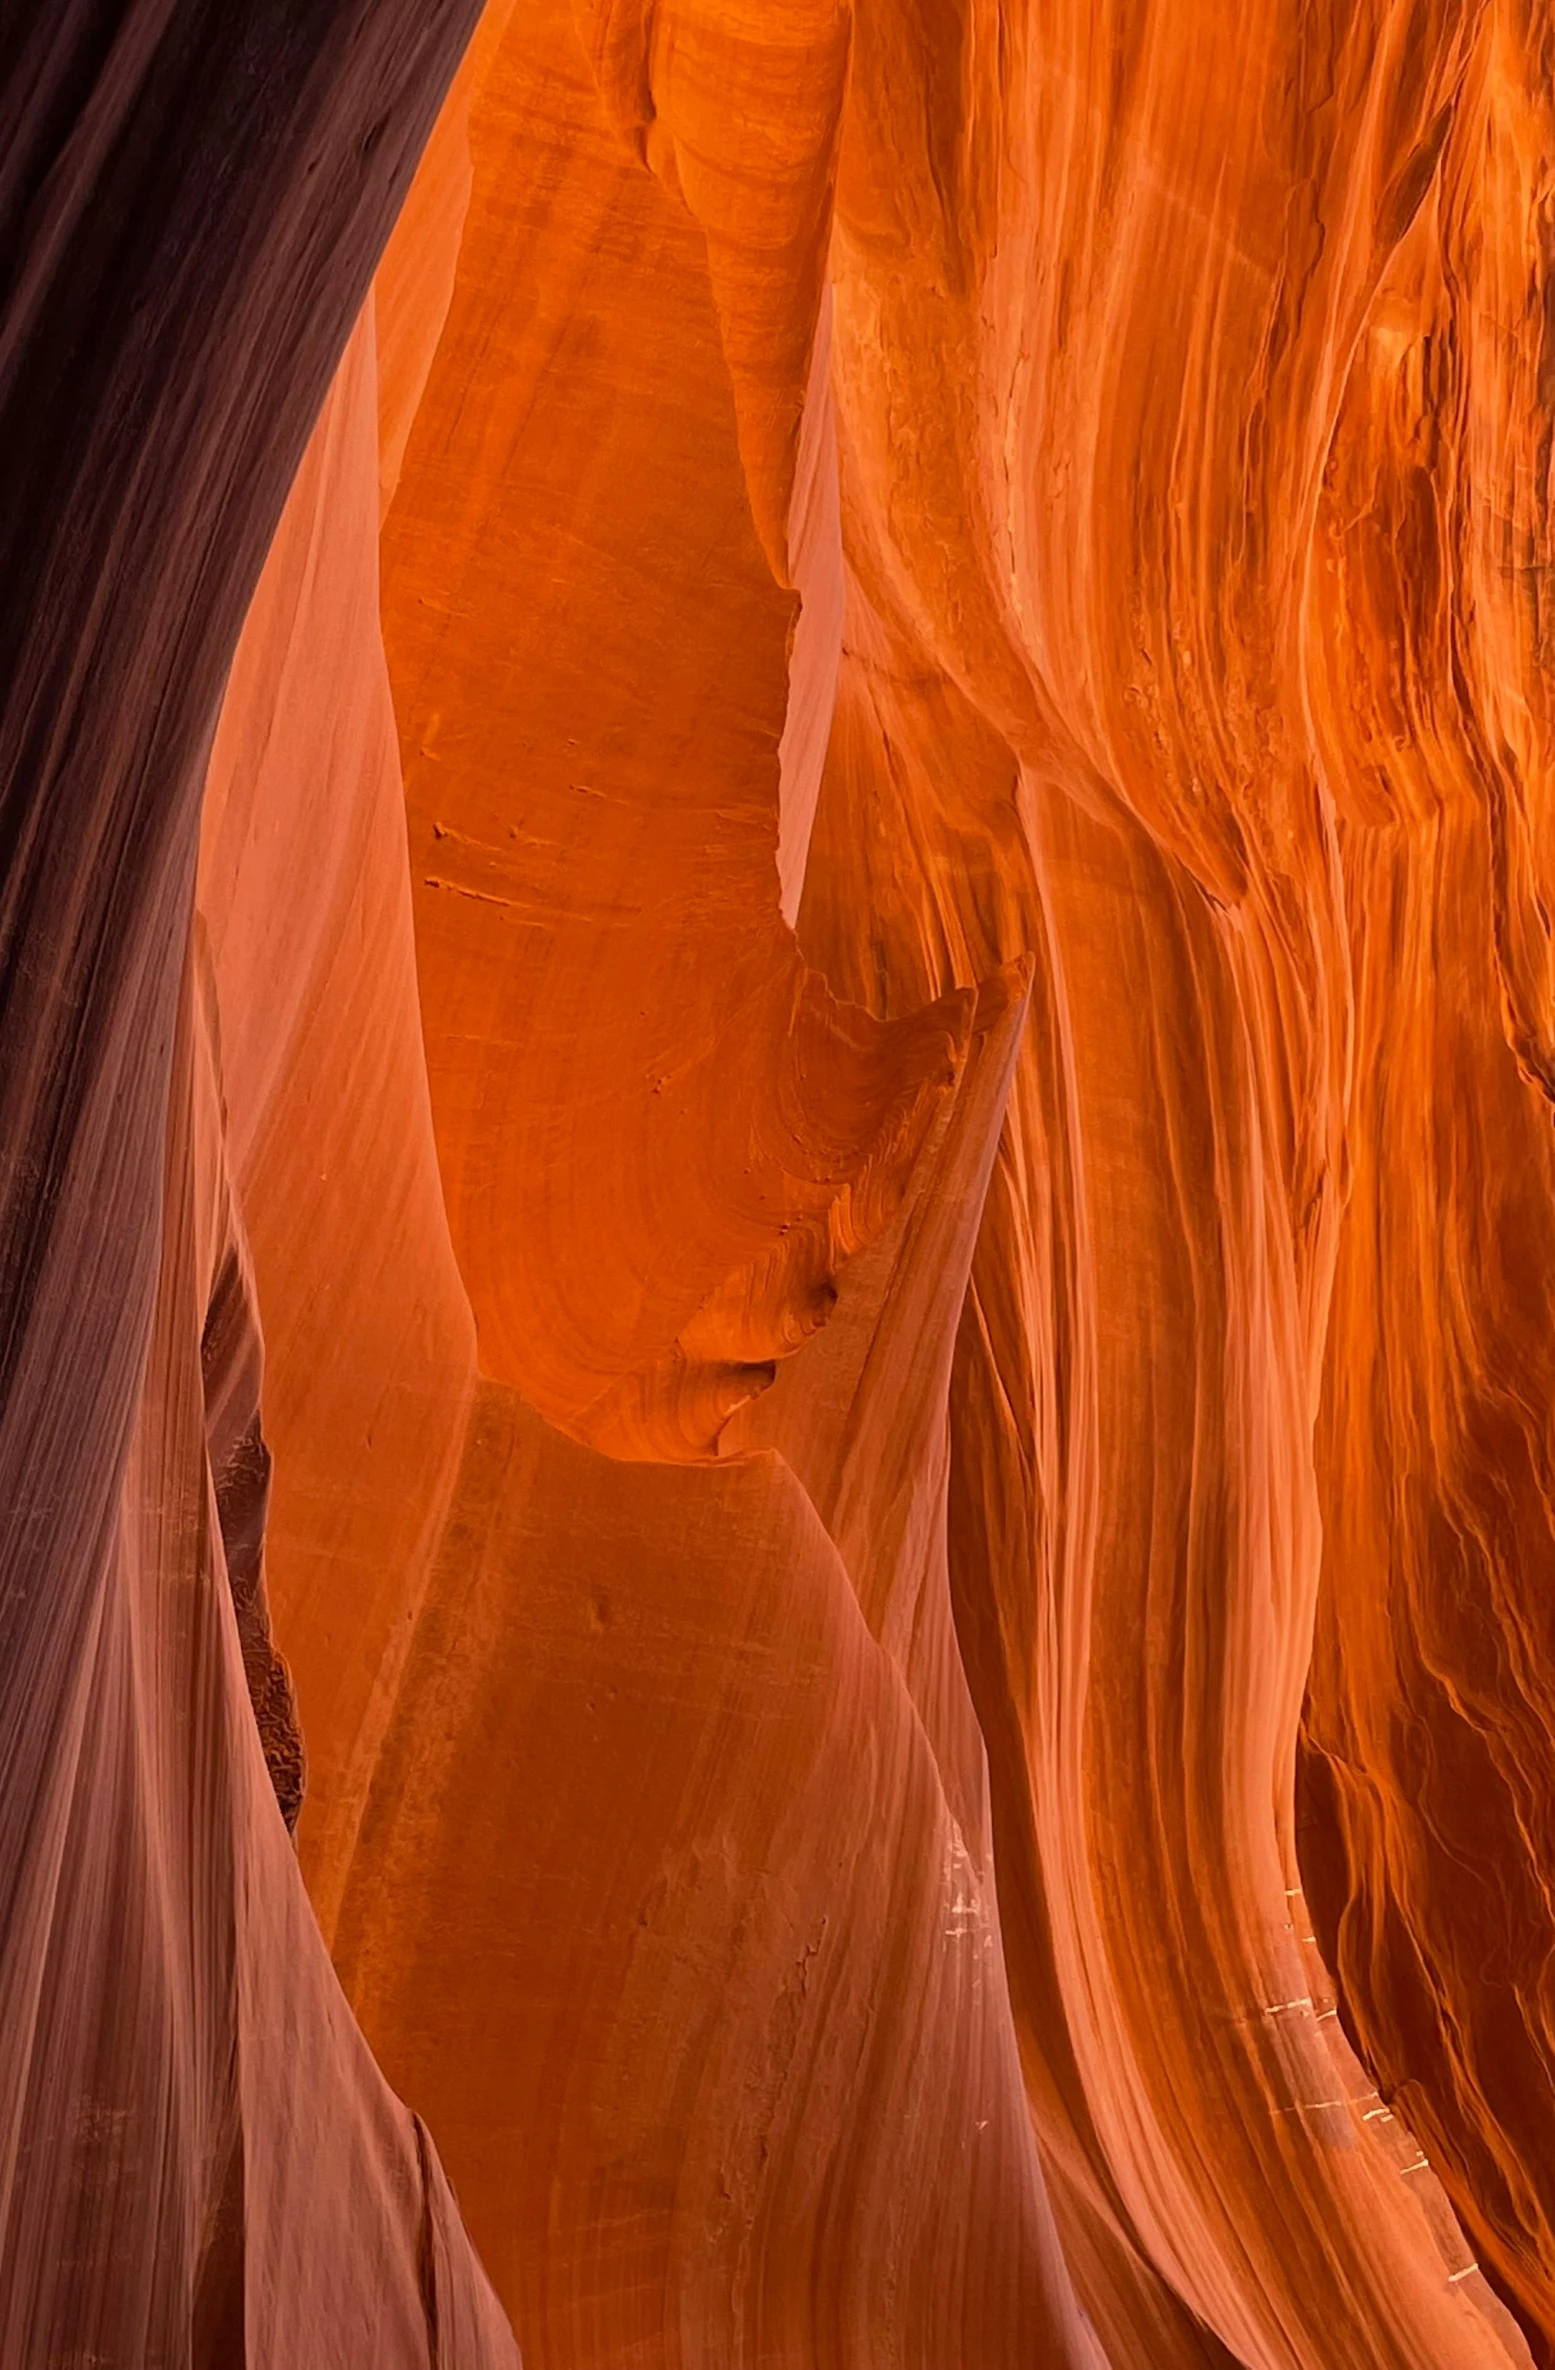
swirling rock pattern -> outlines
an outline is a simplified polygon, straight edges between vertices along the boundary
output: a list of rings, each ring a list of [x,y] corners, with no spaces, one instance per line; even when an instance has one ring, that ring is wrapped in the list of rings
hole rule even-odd
[[[1555,2359],[1555,1403],[1550,577],[1555,14],[1531,1],[513,0],[103,2],[0,22],[0,2364],[539,2365],[542,2370],[1476,2370]]]

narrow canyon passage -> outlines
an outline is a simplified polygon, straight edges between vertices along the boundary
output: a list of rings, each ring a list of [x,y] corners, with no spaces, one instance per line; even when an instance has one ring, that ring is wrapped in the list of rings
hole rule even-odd
[[[1555,2370],[1555,640],[1555,5],[1507,0],[17,0],[0,46],[0,2370]]]

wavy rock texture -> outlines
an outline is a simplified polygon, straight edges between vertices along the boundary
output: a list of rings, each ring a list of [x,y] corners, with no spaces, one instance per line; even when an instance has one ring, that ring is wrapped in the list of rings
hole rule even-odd
[[[541,2370],[1478,2370],[1554,2358],[1555,1498],[1548,619],[1555,19],[1523,0],[1247,0],[546,0],[464,7],[127,0],[0,25],[0,1043],[0,1986],[0,2363],[541,2365]]]
[[[8,485],[0,517],[0,790],[5,866],[0,925],[0,1501],[3,1849],[0,1853],[0,2357],[9,2363],[426,2363],[451,2346],[469,2362],[511,2363],[515,2350],[420,2123],[391,2094],[362,2043],[319,1940],[282,1819],[295,1813],[300,1760],[284,1668],[268,1637],[260,1538],[267,1479],[251,1276],[221,1120],[205,963],[189,926],[203,775],[224,676],[289,480],[471,21],[459,8],[151,6],[12,13],[0,31],[0,406]]]

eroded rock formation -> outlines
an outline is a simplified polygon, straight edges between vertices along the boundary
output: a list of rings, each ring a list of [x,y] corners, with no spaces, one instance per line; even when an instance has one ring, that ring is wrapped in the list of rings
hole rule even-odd
[[[359,0],[122,0],[0,24],[0,1028],[0,1937],[0,2363],[575,2370],[1419,2370],[1554,2362],[1555,1380],[1548,621],[1555,16],[1525,0],[1362,0],[1343,8],[945,0]]]

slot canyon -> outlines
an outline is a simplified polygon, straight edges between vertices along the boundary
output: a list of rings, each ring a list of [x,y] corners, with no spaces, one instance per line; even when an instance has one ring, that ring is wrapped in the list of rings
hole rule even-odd
[[[14,0],[0,7],[0,2370],[1555,2370],[1555,0]]]

